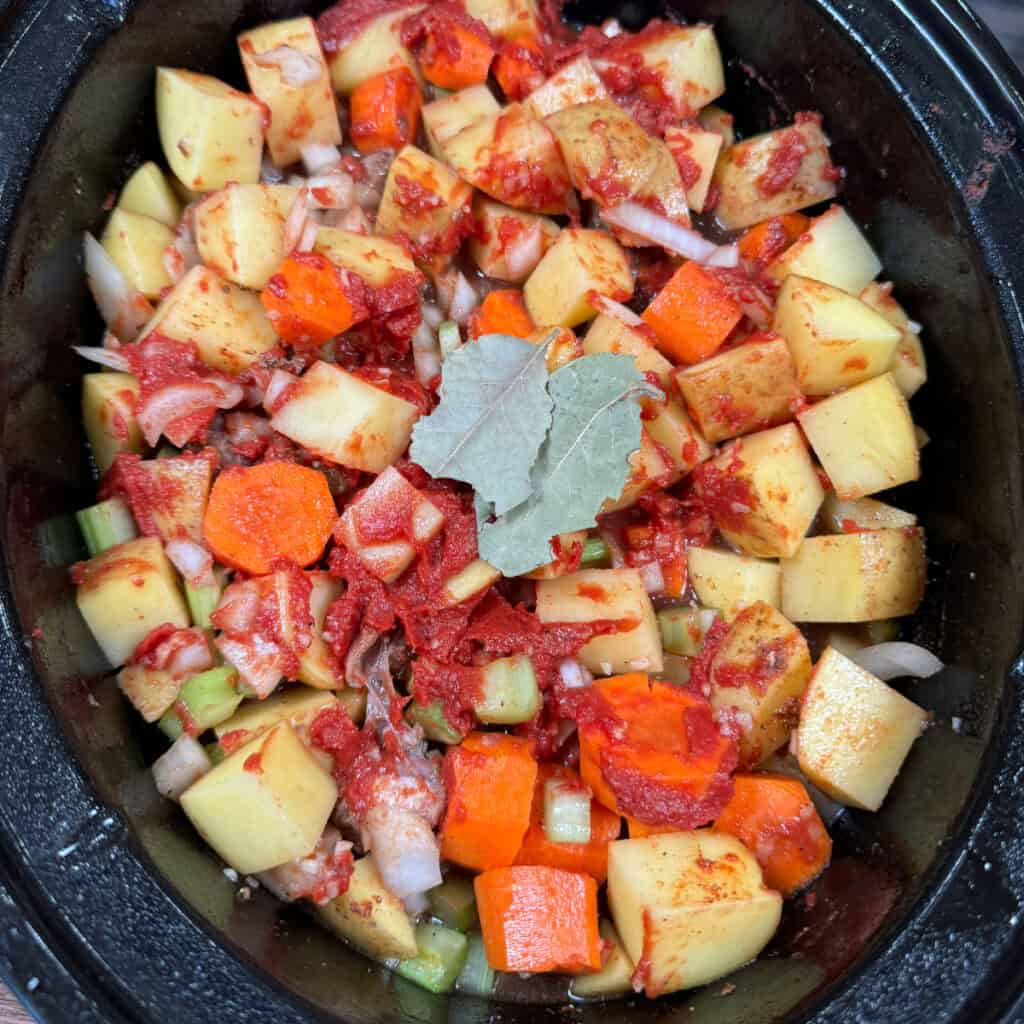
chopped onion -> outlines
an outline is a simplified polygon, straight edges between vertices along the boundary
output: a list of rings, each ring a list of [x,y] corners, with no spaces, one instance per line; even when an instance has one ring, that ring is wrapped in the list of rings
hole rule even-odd
[[[456,276],[448,313],[449,318],[461,325],[465,324],[472,312],[478,304],[479,300],[477,294],[464,275],[460,272]]]
[[[134,289],[100,243],[90,233],[84,235],[84,263],[89,287],[101,315],[108,328],[123,341],[130,342],[135,340],[142,328],[153,314],[153,306],[142,293]]]
[[[195,782],[206,774],[212,767],[210,760],[199,742],[193,737],[187,734],[182,734],[169,749],[154,762],[151,769],[157,790],[166,798],[178,801],[183,793]]]
[[[275,369],[266,388],[263,400],[264,409],[272,416],[276,411],[275,406],[282,394],[291,384],[295,383],[298,378],[284,370]]]
[[[354,185],[351,177],[342,171],[333,171],[329,173],[317,175],[309,178],[307,184],[310,194],[310,206],[319,209],[346,210],[354,204]]]
[[[591,841],[591,791],[577,782],[570,782],[564,779],[553,778],[546,781],[544,787],[544,807],[543,828],[546,838],[553,843],[585,844]]]
[[[167,542],[165,549],[168,559],[192,587],[200,587],[215,582],[212,572],[213,562],[212,556],[202,545],[191,540],[177,538]]]
[[[623,29],[617,18],[608,18],[600,25],[600,32],[610,39],[623,33]]]
[[[343,211],[329,211],[325,214],[324,221],[325,225],[365,236],[371,234],[371,225],[365,213],[359,205],[354,205]]]
[[[424,913],[429,909],[429,901],[425,892],[408,894],[403,900],[406,912],[413,917],[418,917]]]
[[[665,587],[665,583],[660,564],[656,562],[652,562],[642,566],[638,570],[645,589],[648,594],[658,594],[664,591]]]
[[[612,568],[621,568],[625,567],[625,551],[617,531],[610,529],[599,529],[599,535],[607,547],[609,552]]]
[[[923,329],[923,325],[915,320],[908,319],[906,325],[906,329],[913,334],[920,334]]]
[[[926,678],[934,675],[943,669],[943,662],[930,652],[918,645],[904,642],[887,642],[863,648],[850,655],[851,659],[866,671],[885,681],[903,677]]]
[[[130,373],[132,369],[130,361],[127,357],[115,349],[103,348],[92,346],[72,346],[72,350],[84,358],[116,371]]]
[[[736,268],[739,264],[739,252],[738,245],[734,244],[729,244],[722,246],[716,246],[715,251],[710,255],[706,261],[706,265],[710,267],[731,268]]]
[[[295,252],[311,252],[315,246],[319,228],[319,224],[314,220],[311,219],[306,222],[298,243],[295,248]]]
[[[244,397],[244,390],[238,383],[209,379],[193,382],[189,381],[164,387],[144,400],[137,411],[138,422],[147,444],[154,447],[170,425],[193,414],[210,408],[229,409],[240,403]],[[173,443],[186,444],[191,434],[191,428],[188,435],[181,437],[166,435]]]
[[[174,650],[164,667],[177,679],[185,679],[214,667],[214,660],[205,634],[200,630],[182,632],[193,635]]]
[[[273,163],[268,153],[265,153],[261,162],[260,177],[260,184],[274,185],[283,183],[285,178],[284,171]]]
[[[260,67],[275,67],[279,69],[281,81],[286,85],[297,87],[309,85],[317,81],[321,74],[321,67],[319,62],[309,55],[287,45],[281,45],[257,55],[252,56],[253,63]]]
[[[423,892],[441,884],[440,853],[436,838],[430,826],[422,817],[395,806],[377,805],[366,816],[365,831],[370,849],[384,885],[394,895],[400,898]]]
[[[241,581],[230,585],[226,588],[214,613],[216,626],[223,631],[235,634],[245,634],[252,629],[259,605],[259,592],[257,586],[251,581]]]
[[[301,159],[307,174],[313,177],[342,166],[342,154],[336,146],[322,143],[310,143],[301,147]]]
[[[444,320],[444,316],[440,309],[434,303],[423,303],[421,309],[423,319],[432,329],[438,329]]]
[[[608,297],[595,292],[589,296],[589,303],[599,312],[614,318],[629,327],[637,327],[643,324],[642,318],[624,305]]]
[[[285,223],[283,233],[283,248],[286,253],[292,252],[300,243],[309,218],[309,194],[308,189],[304,184],[299,190]]]
[[[504,253],[509,280],[515,282],[523,279],[537,266],[543,254],[543,234],[540,222],[535,222],[531,227],[506,245]]]
[[[611,225],[630,232],[649,242],[659,245],[680,256],[714,266],[732,267],[738,265],[738,249],[735,245],[719,247],[706,239],[693,229],[680,225],[634,202],[626,202],[615,207],[603,210],[601,214],[603,220]]]
[[[579,689],[587,687],[593,683],[593,675],[576,658],[566,658],[558,666],[560,681],[567,689]]]
[[[441,375],[441,354],[437,338],[433,330],[425,320],[420,323],[412,339],[413,358],[417,378],[420,384],[427,387]]]

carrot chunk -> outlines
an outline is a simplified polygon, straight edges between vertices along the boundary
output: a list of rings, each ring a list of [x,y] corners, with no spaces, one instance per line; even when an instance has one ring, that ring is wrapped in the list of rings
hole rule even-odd
[[[459,24],[449,23],[445,25],[429,26],[426,42],[418,58],[425,78],[430,83],[444,89],[457,90],[486,82],[494,53],[494,49],[488,37]]]
[[[502,43],[494,60],[493,69],[496,80],[509,101],[518,101],[524,99],[534,90],[544,83],[546,77],[543,68],[542,48],[539,40],[529,36],[507,40]]]
[[[490,292],[479,307],[471,315],[467,330],[471,338],[492,334],[504,334],[526,339],[537,329],[525,305],[522,292],[515,289],[502,289]]]
[[[515,859],[529,825],[537,768],[532,741],[499,733],[469,733],[460,745],[449,749],[445,757],[444,770],[448,802],[441,830],[441,851],[444,858],[468,868],[482,870],[511,865]]]
[[[781,254],[805,232],[810,222],[808,217],[799,213],[791,213],[764,221],[748,229],[739,241],[739,252],[744,259],[755,263],[766,264]]]
[[[641,318],[653,329],[657,346],[665,355],[679,363],[694,364],[712,355],[721,345],[742,317],[742,311],[723,282],[693,261],[682,265],[645,310]]]
[[[515,861],[516,865],[545,866],[588,874],[601,884],[607,877],[608,844],[619,838],[621,823],[619,816],[595,801],[591,801],[591,840],[585,844],[551,842],[547,837],[543,826],[544,808],[544,785],[547,780],[557,778],[573,782],[581,781],[576,773],[565,767],[543,763],[539,768],[531,813],[530,824]]]
[[[421,97],[416,80],[407,68],[402,68],[381,72],[369,78],[356,87],[350,99],[350,132],[353,143],[360,152],[369,153],[384,149],[398,149],[415,139],[419,125]]]
[[[597,883],[590,875],[542,866],[514,866],[486,871],[475,879],[474,886],[485,952],[490,966],[498,970],[535,973],[560,971],[575,972],[600,969],[601,964],[601,941],[598,930],[597,907]]]
[[[824,870],[830,861],[832,842],[805,787],[798,779],[771,773],[740,773],[735,776],[733,797],[715,821],[713,829],[735,836],[748,848],[761,865],[767,885],[787,897],[805,887]]]
[[[337,510],[325,476],[316,470],[281,460],[248,467],[229,466],[218,475],[211,490],[203,524],[203,537],[218,562],[254,575],[265,575],[273,570],[275,562],[284,560],[305,568],[321,556],[337,517]]]

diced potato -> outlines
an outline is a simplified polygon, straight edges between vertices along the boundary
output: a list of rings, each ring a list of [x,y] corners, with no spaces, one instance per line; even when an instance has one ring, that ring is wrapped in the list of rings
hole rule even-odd
[[[587,531],[582,530],[562,534],[551,540],[551,551],[554,556],[553,560],[526,574],[526,578],[537,580],[556,578],[568,574],[569,570],[567,565],[576,560],[573,552],[582,552],[588,536]]]
[[[554,245],[545,255],[525,284],[523,292],[527,308],[536,323],[542,325],[574,327],[598,315],[588,299],[593,292],[620,302],[628,300],[633,292],[632,274],[624,251],[612,237],[604,232],[579,228],[569,228],[562,231]]]
[[[469,218],[473,189],[459,178],[445,165],[414,146],[409,145],[403,148],[392,163],[386,181],[383,196],[377,212],[375,231],[377,235],[406,234],[415,245],[431,247],[433,243],[441,242],[436,256],[425,262],[435,270],[441,270],[450,262],[453,252],[444,250],[444,238],[456,224]]]
[[[802,118],[793,125],[749,138],[728,148],[723,152],[714,172],[714,182],[721,193],[715,209],[716,216],[728,230],[744,228],[771,218],[798,211],[834,197],[837,193],[837,177],[829,153],[829,142],[816,118]]]
[[[496,113],[478,119],[441,143],[445,161],[465,180],[490,196],[511,206],[541,213],[564,213],[575,199],[568,173],[556,140],[546,125],[531,115],[519,104],[509,104]]]
[[[232,374],[241,373],[279,342],[257,295],[228,282],[212,269],[200,265],[191,269],[163,300],[140,334],[143,339],[155,331],[170,339],[185,342],[196,342],[201,360],[210,367]]]
[[[484,23],[493,36],[503,39],[513,39],[524,36],[539,36],[541,24],[536,0],[466,0],[464,5],[468,14]]]
[[[140,166],[131,176],[121,191],[117,205],[119,209],[151,218],[173,228],[181,217],[181,204],[160,168],[150,160]]]
[[[183,184],[194,191],[203,192],[222,188],[229,182],[250,183],[259,181],[264,135],[264,109],[253,97],[235,90],[213,77],[185,70],[162,67],[157,70],[156,94],[157,120],[161,144],[170,168]]]
[[[664,666],[659,629],[651,601],[645,590],[638,570],[629,568],[584,570],[563,577],[538,582],[536,612],[542,622],[589,622],[599,620],[632,620],[638,623],[633,629],[594,638],[580,649],[579,658],[594,674],[611,675],[633,671],[660,672]]]
[[[689,411],[706,440],[714,443],[777,424],[793,417],[802,397],[797,381],[792,355],[785,341],[778,337],[765,336],[758,340],[735,347],[694,365],[677,370],[673,376]]]
[[[764,602],[776,608],[781,607],[781,569],[778,563],[742,555],[721,549],[690,547],[687,552],[687,567],[689,579],[702,605],[721,611],[726,620],[733,620],[742,609],[758,602]]]
[[[646,412],[651,418],[644,421],[643,429],[659,447],[659,454],[668,457],[672,467],[680,475],[686,475],[697,465],[710,457],[712,449],[705,439],[696,429],[682,405],[673,397],[664,402],[645,402]]]
[[[517,210],[478,194],[474,199],[473,211],[478,231],[470,238],[470,256],[484,275],[513,283],[520,283],[528,277],[544,254],[555,242],[559,233],[559,225],[548,217]],[[534,247],[536,257],[528,262],[523,260],[521,250],[525,245]],[[511,249],[516,255],[516,265],[511,268],[508,254]]]
[[[798,719],[801,698],[809,680],[812,666],[807,643],[800,630],[768,603],[759,602],[741,611],[733,621],[729,631],[713,659],[710,670],[711,704],[720,718],[730,718],[739,729],[740,768],[745,769],[756,767],[786,743]]]
[[[791,557],[800,546],[823,501],[824,492],[799,429],[793,423],[749,435],[730,444],[711,463],[718,471],[746,484],[743,503],[750,506],[749,513],[730,508],[722,514],[714,507],[712,513],[723,536],[744,553],[761,557]]]
[[[312,853],[337,802],[337,786],[330,775],[304,745],[290,725],[282,721],[237,750],[190,787],[181,797],[181,807],[202,837],[233,868],[243,875],[260,872]]]
[[[98,372],[84,375],[82,381],[82,414],[85,429],[97,468],[101,474],[106,472],[118,452],[141,453],[144,449],[144,440],[136,416],[135,408],[140,389],[137,379],[132,374],[111,372]]]
[[[302,146],[315,143],[333,145],[340,144],[342,137],[331,81],[312,17],[299,17],[270,23],[241,34],[238,38],[239,51],[251,91],[269,108],[270,120],[266,138],[271,158],[276,165],[283,167],[300,160]],[[259,58],[278,47],[287,47],[305,56],[309,65],[309,74],[303,74],[301,85],[290,84],[279,65],[260,64]]]
[[[677,162],[666,144],[661,139],[651,139],[655,154],[655,160],[652,172],[630,198],[643,206],[656,209],[671,221],[684,226],[690,226],[690,211],[685,188]],[[616,229],[624,243],[636,247],[643,247],[649,245],[648,241],[621,229]]]
[[[111,665],[117,667],[128,661],[138,645],[153,630],[166,623],[182,629],[189,626],[190,618],[174,569],[164,553],[161,542],[153,537],[142,537],[108,549],[80,566],[76,599],[79,610]]]
[[[725,147],[731,147],[736,141],[734,125],[734,116],[716,105],[711,104],[701,109],[697,119],[702,128],[719,135],[722,139]]]
[[[829,531],[835,533],[853,532],[859,530],[898,529],[917,526],[917,516],[871,498],[862,498],[850,501],[844,501],[838,498],[834,492],[828,492],[822,507],[822,518]]]
[[[919,528],[901,528],[808,538],[792,558],[782,562],[782,609],[788,618],[798,622],[860,622],[914,614],[922,599],[926,575],[924,534]]]
[[[606,314],[599,314],[592,322],[583,341],[583,350],[586,355],[601,353],[624,354],[633,356],[641,373],[652,373],[656,375],[662,387],[671,393],[673,366],[640,330],[631,328],[618,319]]]
[[[843,804],[871,811],[878,810],[915,741],[924,729],[928,716],[924,710],[829,646],[825,651],[814,670],[803,704],[797,736],[797,754],[800,767],[811,782],[829,796]]]
[[[143,665],[128,665],[119,672],[117,678],[118,687],[122,693],[132,704],[147,723],[157,722],[173,705],[182,686],[182,680],[169,671],[149,668]]]
[[[213,728],[219,741],[223,741],[225,737],[230,737],[229,752],[249,743],[280,722],[288,722],[301,738],[320,711],[337,706],[338,700],[331,692],[302,686],[294,686],[261,701],[245,701],[231,717]]]
[[[779,285],[792,274],[825,282],[857,296],[879,273],[882,265],[866,238],[846,211],[841,206],[833,205],[828,211],[813,219],[803,235],[766,268],[765,274]]]
[[[396,274],[420,274],[405,248],[396,243],[376,236],[366,236],[336,228],[320,227],[317,233],[314,250],[321,253],[338,266],[356,274],[372,287],[383,287],[393,281]]]
[[[284,226],[298,193],[297,188],[285,185],[231,184],[224,189],[210,195],[195,208],[195,234],[198,251],[203,262],[231,282],[250,289],[261,290],[287,255],[284,242]]]
[[[501,577],[501,572],[484,559],[477,558],[453,576],[446,580],[445,587],[445,597],[450,605],[458,604],[479,593],[489,587]]]
[[[861,300],[888,320],[900,333],[900,339],[889,368],[893,374],[896,384],[908,400],[927,381],[927,370],[925,356],[918,334],[911,327],[911,323],[904,309],[892,296],[892,284],[873,282],[860,295]]]
[[[133,469],[133,474],[140,474],[147,484],[147,493],[160,496],[158,501],[143,501],[143,507],[134,509],[139,528],[144,534],[157,536],[165,543],[182,537],[202,544],[202,527],[214,470],[209,459],[199,457],[179,456],[142,460]]]
[[[356,860],[347,891],[325,905],[316,908],[315,912],[318,918],[328,929],[380,962],[390,958],[410,958],[418,955],[413,925],[405,910],[402,900],[392,895],[384,885],[371,855]]]
[[[538,120],[573,106],[608,99],[608,92],[587,56],[583,55],[565,65],[547,79],[545,83],[530,94],[523,103]]]
[[[372,19],[346,44],[328,55],[328,64],[334,89],[343,96],[348,97],[363,82],[379,73],[404,67],[409,69],[419,83],[423,82],[417,61],[401,40],[401,24],[409,17],[423,8],[422,4],[415,5],[389,12]]]
[[[723,146],[723,137],[719,132],[703,128],[691,122],[668,127],[665,132],[665,141],[680,170],[689,207],[698,212],[703,211],[711,185],[717,162]]]
[[[850,500],[919,479],[919,449],[909,408],[891,373],[886,373],[806,408],[798,417],[801,427],[830,479],[839,498]]]
[[[900,331],[867,305],[849,293],[819,281],[792,275],[784,283],[777,299],[773,329],[784,337],[793,355],[800,387],[805,394],[817,396],[824,395],[855,385],[885,372],[891,365],[900,336]]]
[[[310,599],[310,613],[313,620],[313,635],[310,644],[299,656],[298,680],[319,690],[337,690],[343,683],[336,674],[333,657],[322,635],[326,616],[331,604],[343,594],[342,583],[325,572],[314,571],[307,574],[312,584]]]
[[[456,135],[463,129],[482,119],[498,113],[502,109],[487,85],[477,85],[449,94],[424,105],[420,114],[431,154],[438,159],[444,159],[444,143]]]
[[[333,365],[321,361],[316,363],[289,390],[287,401],[277,409],[271,420],[274,429],[327,461],[377,474],[394,463],[404,452],[408,445],[413,425],[419,414],[416,406]]]
[[[173,283],[163,262],[164,251],[175,239],[172,228],[152,218],[117,208],[112,212],[101,239],[104,249],[133,287],[152,300]]]
[[[703,985],[730,972],[756,957],[774,934],[781,916],[782,896],[764,886],[760,865],[740,841],[729,835],[702,830],[615,841],[609,845],[608,899],[615,924],[630,957],[643,967],[636,978],[650,997]]]
[[[602,506],[600,514],[606,514],[630,507],[644,494],[657,487],[667,487],[677,481],[682,474],[664,456],[662,452],[654,442],[648,431],[644,428],[641,433],[640,448],[629,456],[630,471],[620,496],[616,499],[607,499]],[[679,458],[681,463],[685,461],[685,457],[680,450]]]
[[[632,978],[635,966],[615,929],[610,922],[603,919],[599,921],[599,930],[602,940],[611,946],[611,951],[598,972],[591,974],[581,974],[574,977],[570,985],[570,993],[577,998],[595,1000],[615,997],[629,993],[632,989]]]

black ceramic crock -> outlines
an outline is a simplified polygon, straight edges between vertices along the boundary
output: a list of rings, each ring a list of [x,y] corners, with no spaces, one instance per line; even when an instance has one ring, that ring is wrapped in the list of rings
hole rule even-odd
[[[938,652],[951,668],[912,690],[935,715],[879,816],[848,815],[840,827],[834,864],[810,900],[797,901],[770,956],[721,985],[654,1003],[627,1001],[587,1008],[433,997],[373,966],[261,892],[244,901],[174,808],[157,798],[144,767],[153,752],[116,694],[74,606],[64,565],[77,555],[67,513],[88,502],[92,483],[77,412],[77,363],[67,346],[99,337],[79,264],[81,231],[99,227],[103,200],[141,156],[153,152],[152,71],[154,64],[181,65],[238,77],[232,39],[239,29],[309,8],[299,0],[10,0],[0,3],[0,481],[6,512],[0,603],[0,973],[47,1024],[290,1024],[301,1021],[522,1022],[573,1018],[606,1024],[657,1018],[699,1024],[811,1021],[833,1024],[1024,1020],[1024,960],[1017,954],[1024,922],[1024,662],[1018,662],[1024,606],[1024,538],[1021,531],[1021,367],[1024,360],[1024,101],[1017,71],[964,4],[949,0],[675,0],[679,13],[715,19],[729,60],[730,102],[748,132],[809,107],[825,111],[837,161],[849,168],[845,200],[869,233],[912,316],[923,323],[931,378],[915,403],[915,415],[929,435],[922,482],[905,493],[927,528],[932,580],[925,606],[906,631]],[[613,12],[634,25],[656,11],[640,0],[618,8],[584,0],[570,13],[591,19]]]

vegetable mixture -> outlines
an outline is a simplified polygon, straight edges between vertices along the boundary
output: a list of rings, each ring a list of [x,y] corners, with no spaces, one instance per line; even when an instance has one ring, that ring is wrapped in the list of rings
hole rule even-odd
[[[918,478],[920,444],[907,402],[927,377],[918,328],[893,297],[871,245],[836,197],[843,182],[818,113],[740,141],[723,106],[723,65],[712,25],[656,21],[634,34],[613,21],[575,33],[531,0],[344,0],[321,15],[265,24],[237,38],[248,92],[192,70],[157,69],[156,112],[165,165],[143,163],[114,198],[102,238],[85,237],[85,271],[107,329],[102,346],[76,350],[101,367],[83,378],[83,417],[101,479],[97,504],[78,514],[91,557],[73,568],[79,607],[133,707],[171,741],[152,776],[228,866],[288,901],[305,901],[327,928],[403,976],[435,992],[500,993],[502,974],[562,973],[576,998],[668,994],[717,979],[757,956],[775,933],[785,901],[811,884],[830,862],[829,824],[839,805],[877,811],[928,716],[887,681],[938,670],[934,657],[896,639],[895,621],[918,608],[927,570],[917,518],[872,496]]]

